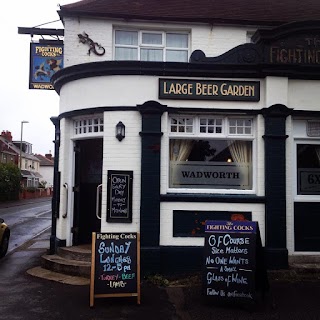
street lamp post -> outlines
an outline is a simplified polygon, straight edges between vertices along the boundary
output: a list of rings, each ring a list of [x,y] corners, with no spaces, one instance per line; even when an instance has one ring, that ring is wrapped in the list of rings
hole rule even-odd
[[[22,141],[23,137],[23,124],[25,123],[29,123],[29,121],[21,121],[21,129],[20,144],[20,148],[19,163],[19,167],[21,172],[22,164],[22,143],[23,139]]]

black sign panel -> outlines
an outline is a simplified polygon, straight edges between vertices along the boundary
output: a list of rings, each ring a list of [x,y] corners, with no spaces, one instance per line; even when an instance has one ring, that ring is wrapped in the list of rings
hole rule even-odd
[[[108,196],[107,217],[107,222],[115,222],[119,223],[124,222],[132,222],[132,191],[133,171],[118,171],[108,170],[108,179],[107,192]]]
[[[260,82],[256,81],[242,81],[220,80],[200,80],[178,79],[159,79],[159,99],[172,99],[195,100],[208,100],[231,101],[260,101]]]
[[[206,221],[206,231],[204,257],[203,294],[208,297],[213,297],[220,301],[228,302],[235,301],[255,301],[256,255],[256,241],[257,223],[250,221]]]
[[[135,233],[93,233],[92,238],[92,263],[91,272],[90,295],[90,306],[93,306],[94,297],[116,297],[137,296],[140,304],[140,243],[139,234]]]

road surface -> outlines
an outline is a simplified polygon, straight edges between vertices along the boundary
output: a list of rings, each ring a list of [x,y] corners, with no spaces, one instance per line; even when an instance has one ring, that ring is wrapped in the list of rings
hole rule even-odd
[[[11,233],[8,250],[8,254],[45,230],[51,227],[51,198],[43,198],[33,202],[26,203],[22,201],[7,207],[0,207],[0,217],[4,219],[6,224],[10,227]]]

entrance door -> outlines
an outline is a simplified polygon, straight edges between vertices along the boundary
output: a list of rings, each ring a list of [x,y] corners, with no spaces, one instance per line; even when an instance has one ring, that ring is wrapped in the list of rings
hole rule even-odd
[[[75,146],[75,176],[74,199],[74,216],[73,237],[73,245],[86,244],[91,243],[91,238],[92,232],[99,232],[101,228],[101,220],[98,218],[101,217],[101,194],[102,172],[103,150],[103,139],[90,139],[86,140],[76,141]]]

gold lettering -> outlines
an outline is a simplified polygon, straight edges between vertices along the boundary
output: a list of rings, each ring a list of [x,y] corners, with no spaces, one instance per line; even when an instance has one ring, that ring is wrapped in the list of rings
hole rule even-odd
[[[171,93],[175,94],[175,86],[172,82],[172,84],[170,84],[169,93],[170,95]]]
[[[222,95],[227,95],[227,89],[226,91],[225,86],[228,84],[224,83],[223,83],[220,88],[220,91]]]
[[[308,63],[315,63],[315,51],[313,50],[308,50]]]
[[[235,84],[233,92],[234,97],[235,96],[239,96],[239,91],[241,90],[238,90],[243,88],[243,86],[236,86]],[[241,93],[240,95],[242,95]]]
[[[168,94],[167,88],[167,84],[165,80],[164,82],[164,89],[163,87],[164,94]]]
[[[283,63],[287,63],[288,60],[287,55],[287,50],[285,49],[281,49],[280,51],[280,55],[279,59],[280,57],[280,62]]]
[[[196,95],[201,95],[202,92],[201,83],[198,83],[197,81],[196,86]]]

